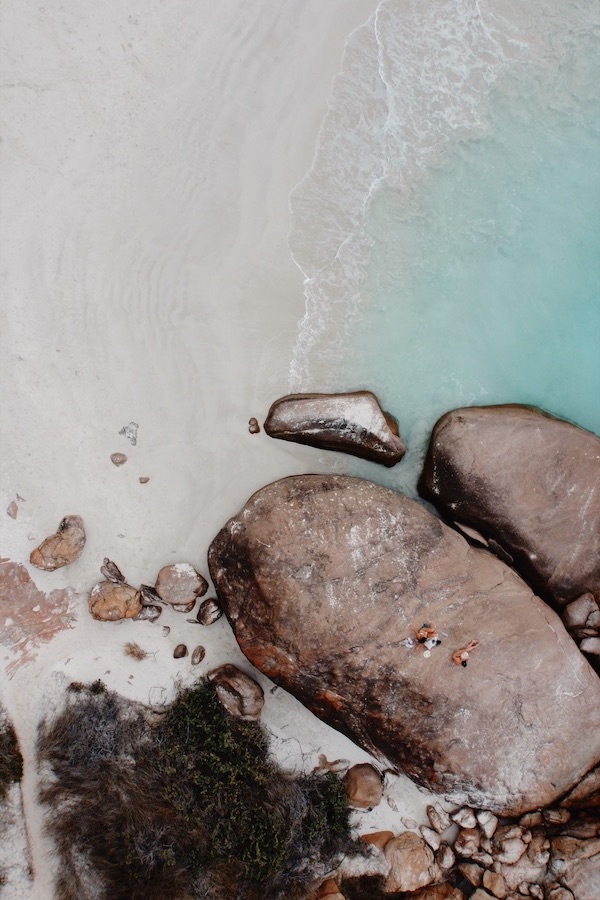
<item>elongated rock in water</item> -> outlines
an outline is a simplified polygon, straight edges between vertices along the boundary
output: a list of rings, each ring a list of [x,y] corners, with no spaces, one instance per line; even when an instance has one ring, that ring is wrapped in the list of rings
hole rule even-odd
[[[380,463],[389,467],[399,462],[407,451],[399,435],[397,422],[392,416],[383,411],[375,395],[368,390],[342,394],[297,394],[284,396],[273,403],[263,427],[270,437],[306,444],[323,449],[342,452]]]
[[[572,787],[600,758],[600,682],[563,627],[559,619],[515,573],[488,551],[471,547],[464,538],[412,500],[359,478],[307,475],[284,479],[259,490],[215,538],[209,550],[209,567],[219,597],[243,652],[257,667],[331,725],[432,790],[449,794],[455,802],[512,815],[548,805]],[[432,623],[448,637],[425,659],[420,645],[406,647],[401,643],[425,623]],[[474,639],[480,642],[466,669],[453,664],[450,651]]]

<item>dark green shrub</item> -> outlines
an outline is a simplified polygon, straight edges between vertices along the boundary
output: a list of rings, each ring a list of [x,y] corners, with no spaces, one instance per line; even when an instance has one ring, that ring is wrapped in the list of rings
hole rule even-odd
[[[52,722],[41,724],[38,741],[39,759],[45,770],[41,800],[50,806],[49,829],[56,841],[63,865],[57,892],[61,900],[84,900],[91,871],[104,896],[113,900],[204,898],[234,900],[304,897],[313,880],[326,872],[338,853],[358,848],[350,841],[345,790],[335,776],[293,778],[284,774],[269,756],[267,732],[258,723],[242,722],[226,713],[209,682],[182,691],[171,706],[159,713],[123,700],[97,683],[88,688],[77,685],[65,710]]]
[[[4,716],[0,713],[0,801],[4,799],[10,785],[21,780],[23,767],[22,759],[16,735],[12,726]]]

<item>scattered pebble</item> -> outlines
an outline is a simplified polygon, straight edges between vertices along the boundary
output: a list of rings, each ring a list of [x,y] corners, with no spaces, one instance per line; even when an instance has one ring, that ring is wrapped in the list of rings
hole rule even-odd
[[[170,633],[170,627],[166,625],[164,625],[162,629],[163,636],[167,637]]]
[[[260,432],[260,426],[257,419],[255,417],[251,417],[248,424],[248,429],[250,434],[256,434]]]
[[[134,447],[137,443],[137,435],[139,424],[132,421],[120,429],[119,434],[125,437]]]
[[[110,458],[113,464],[118,467],[122,466],[126,463],[128,458],[126,454],[120,452],[116,452],[111,454]]]
[[[205,648],[202,645],[198,645],[194,650],[191,657],[191,665],[198,665],[205,658],[206,652]]]
[[[100,572],[106,579],[115,583],[125,583],[125,578],[115,563],[108,558],[103,558],[103,564],[100,568]]]
[[[9,505],[6,511],[9,516],[13,519],[16,519],[18,514],[18,507],[17,503],[13,500]]]
[[[70,515],[64,517],[59,524],[57,532],[46,538],[30,555],[30,563],[37,568],[46,571],[52,571],[70,564],[79,558],[86,542],[86,536],[82,518],[77,515]]]
[[[186,657],[189,653],[185,644],[180,644],[175,647],[173,653],[173,657],[177,659]]]
[[[216,598],[208,598],[202,602],[197,614],[197,619],[199,623],[206,626],[210,625],[217,621],[222,616],[223,612]]]
[[[142,476],[138,478],[140,484],[145,484],[149,482],[150,478],[146,476]]]

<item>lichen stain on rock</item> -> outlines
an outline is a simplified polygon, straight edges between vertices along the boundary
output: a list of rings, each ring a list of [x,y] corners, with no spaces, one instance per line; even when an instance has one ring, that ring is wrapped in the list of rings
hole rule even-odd
[[[12,677],[21,666],[34,660],[41,644],[52,640],[57,634],[73,626],[75,619],[74,607],[81,597],[72,588],[56,589],[46,593],[38,589],[23,565],[5,558],[0,558],[0,644],[12,648],[15,654],[5,670],[8,677]]]

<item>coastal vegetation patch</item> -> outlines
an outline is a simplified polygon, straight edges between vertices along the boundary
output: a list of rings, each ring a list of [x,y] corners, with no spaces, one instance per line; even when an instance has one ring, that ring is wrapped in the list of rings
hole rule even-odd
[[[47,827],[56,844],[60,862],[56,891],[59,900],[87,897],[135,900],[215,898],[258,900],[306,897],[315,881],[333,868],[339,854],[360,851],[349,835],[349,810],[344,787],[334,774],[293,777],[283,772],[269,754],[268,734],[261,724],[232,717],[220,704],[212,684],[204,680],[181,691],[170,706],[156,710],[128,701],[96,682],[90,685],[71,684],[64,710],[39,726],[38,751],[42,777],[41,800],[48,807]]]

